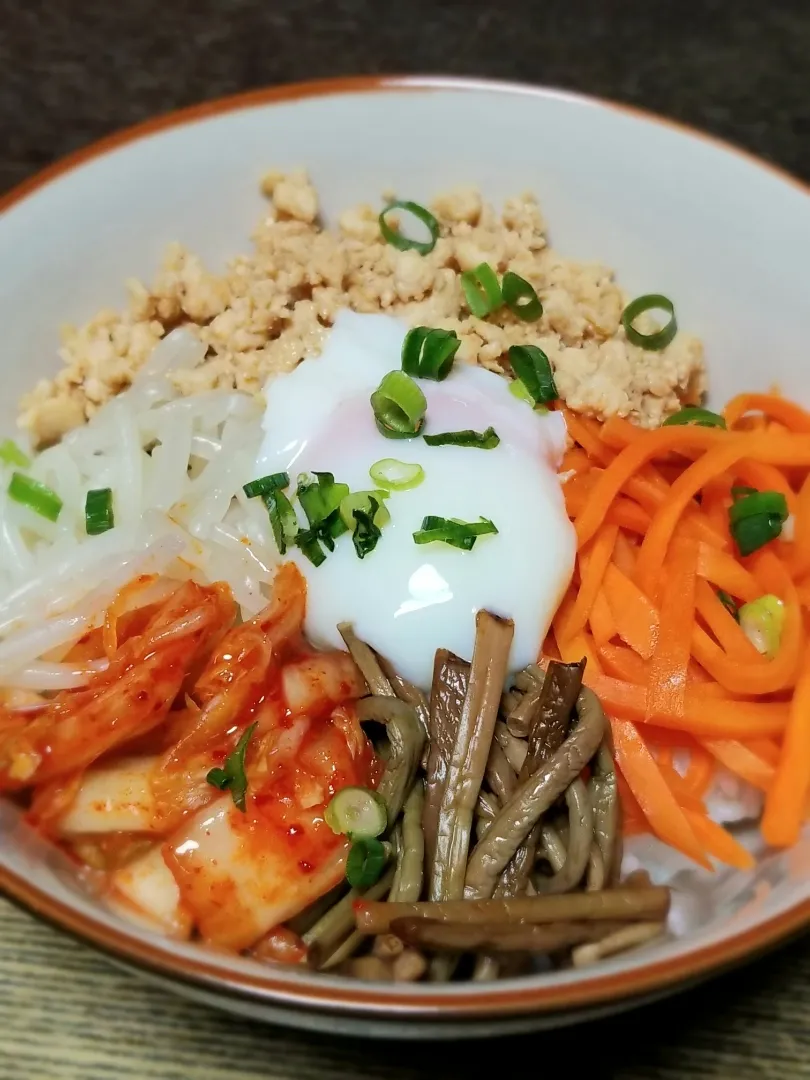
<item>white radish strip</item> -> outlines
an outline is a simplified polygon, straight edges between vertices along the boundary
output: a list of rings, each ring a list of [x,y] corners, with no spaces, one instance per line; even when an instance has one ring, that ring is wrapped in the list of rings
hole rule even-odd
[[[20,670],[4,677],[4,684],[10,687],[35,690],[43,692],[78,688],[86,685],[94,675],[107,669],[110,661],[103,659],[79,664],[75,663],[53,663],[35,662]]]

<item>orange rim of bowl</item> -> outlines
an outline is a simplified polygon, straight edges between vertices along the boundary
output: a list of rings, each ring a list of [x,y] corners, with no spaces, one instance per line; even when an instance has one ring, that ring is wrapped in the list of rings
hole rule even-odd
[[[443,1021],[581,1009],[615,1000],[638,997],[710,975],[760,953],[802,930],[810,920],[810,897],[759,925],[715,943],[686,950],[680,955],[649,963],[632,971],[590,975],[563,986],[544,984],[541,977],[501,984],[445,987],[430,992],[414,986],[406,993],[387,987],[368,988],[347,978],[337,990],[333,983],[275,978],[272,971],[259,975],[227,971],[207,962],[204,947],[195,959],[173,957],[167,950],[150,941],[94,919],[55,898],[7,868],[0,865],[0,890],[35,914],[124,961],[169,978],[284,1007],[308,1007],[327,1012],[417,1020]],[[639,108],[574,93],[519,83],[426,76],[362,76],[288,84],[225,97],[177,110],[118,131],[53,163],[0,197],[1,214],[72,170],[131,143],[158,133],[235,111],[316,97],[360,93],[402,91],[478,91],[546,97],[604,107],[703,141],[739,157],[810,196],[810,188],[793,175],[721,139]]]

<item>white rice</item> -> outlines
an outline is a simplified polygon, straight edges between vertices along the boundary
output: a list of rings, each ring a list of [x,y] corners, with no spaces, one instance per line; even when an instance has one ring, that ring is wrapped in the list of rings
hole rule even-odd
[[[103,407],[89,423],[38,455],[26,473],[55,490],[64,504],[55,524],[9,498],[6,492],[14,468],[0,464],[0,678],[6,686],[45,691],[84,685],[93,670],[93,666],[58,662],[73,643],[99,620],[117,592],[137,575],[152,573],[207,582],[220,580],[228,583],[247,618],[263,607],[278,558],[262,503],[245,497],[241,485],[254,478],[254,465],[261,438],[262,404],[249,394],[217,390],[181,399],[165,376],[169,371],[197,366],[203,359],[206,348],[184,330],[174,330],[155,349],[130,389]],[[98,536],[86,535],[85,500],[88,489],[112,488],[116,527]]]

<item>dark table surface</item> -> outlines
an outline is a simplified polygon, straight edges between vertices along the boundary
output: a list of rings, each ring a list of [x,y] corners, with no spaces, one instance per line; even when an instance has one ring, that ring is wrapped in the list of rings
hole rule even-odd
[[[348,74],[384,72],[483,75],[563,86],[643,106],[727,137],[810,181],[810,0],[754,0],[648,3],[595,0],[552,0],[519,6],[467,0],[412,0],[387,7],[371,0],[106,0],[18,3],[0,0],[0,192],[55,159],[123,125],[193,102],[272,83]],[[341,1075],[366,1080],[451,1080],[491,1075],[493,1062],[557,1053],[574,1044],[577,1061],[594,1067],[591,1075],[647,1080],[684,1077],[761,1078],[810,1077],[810,942],[805,940],[676,999],[581,1031],[538,1036],[485,1047],[389,1046],[291,1034],[224,1017],[169,997],[119,972],[87,949],[0,902],[0,1076],[5,1080],[101,1080],[105,1078],[211,1080],[228,1077],[269,1077],[275,1080],[327,1080]]]

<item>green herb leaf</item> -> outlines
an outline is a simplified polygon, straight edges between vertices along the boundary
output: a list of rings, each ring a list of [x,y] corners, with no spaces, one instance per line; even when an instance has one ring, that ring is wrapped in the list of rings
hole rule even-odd
[[[245,759],[248,744],[259,722],[255,722],[248,727],[240,738],[235,749],[225,760],[222,767],[213,768],[207,773],[206,781],[221,790],[230,790],[234,804],[243,814],[246,810],[247,779],[245,771]]]
[[[375,548],[381,536],[381,530],[375,523],[375,516],[379,508],[380,504],[376,498],[369,495],[370,513],[359,508],[352,511],[355,525],[352,535],[354,545],[358,558],[362,559]]]
[[[375,838],[369,837],[355,840],[352,845],[347,858],[346,867],[346,879],[353,888],[360,889],[365,889],[378,882],[386,863],[386,853],[382,842]]]
[[[496,448],[500,444],[500,439],[493,427],[489,426],[483,433],[468,429],[452,432],[447,432],[433,435],[429,434],[424,436],[425,443],[432,446],[452,445],[462,447],[478,448],[488,450]]]
[[[433,515],[428,515],[423,518],[420,530],[413,534],[414,542],[421,545],[436,542],[441,542],[463,550],[471,550],[479,536],[490,534],[497,534],[498,530],[491,520],[481,517],[478,522],[464,522]]]

